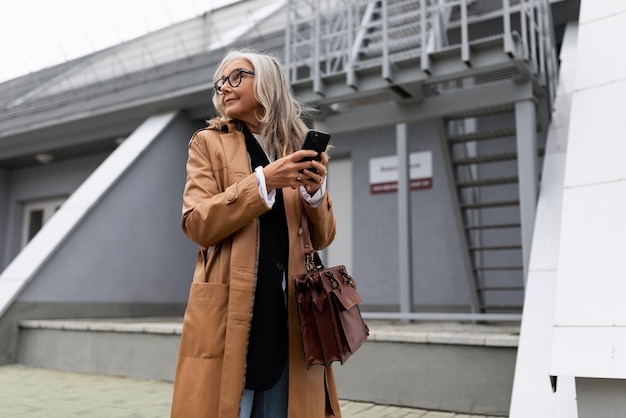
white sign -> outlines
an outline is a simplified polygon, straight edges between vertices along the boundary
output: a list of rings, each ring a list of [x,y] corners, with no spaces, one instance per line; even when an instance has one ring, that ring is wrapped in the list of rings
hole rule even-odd
[[[388,156],[370,159],[370,191],[374,194],[379,193],[396,192],[398,188],[398,181],[399,177],[398,170],[398,156]],[[432,151],[410,153],[409,160],[410,167],[409,172],[411,190],[424,189],[432,188]]]

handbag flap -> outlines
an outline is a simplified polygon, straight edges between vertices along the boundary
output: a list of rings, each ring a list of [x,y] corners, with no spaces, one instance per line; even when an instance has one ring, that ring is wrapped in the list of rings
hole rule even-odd
[[[337,299],[343,308],[343,309],[348,310],[352,309],[355,306],[362,301],[362,299],[355,289],[350,286],[344,286],[340,289],[336,289],[331,292]]]
[[[337,299],[343,309],[350,310],[363,300],[356,290],[356,284],[354,280],[347,272],[344,266],[337,266],[320,272],[324,286],[329,294],[333,294]]]

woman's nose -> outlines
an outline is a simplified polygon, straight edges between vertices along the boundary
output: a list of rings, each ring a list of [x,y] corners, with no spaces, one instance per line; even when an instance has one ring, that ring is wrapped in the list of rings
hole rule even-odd
[[[232,91],[232,87],[228,81],[226,81],[223,85],[221,89],[223,94],[227,92]]]

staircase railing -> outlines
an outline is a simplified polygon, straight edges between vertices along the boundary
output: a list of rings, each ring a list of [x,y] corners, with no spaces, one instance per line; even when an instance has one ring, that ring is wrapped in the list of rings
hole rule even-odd
[[[323,79],[345,73],[348,85],[356,88],[357,82],[355,71],[360,69],[380,67],[382,78],[392,81],[392,63],[396,60],[421,56],[423,49],[432,53],[446,44],[446,25],[450,15],[451,6],[444,0],[345,0],[340,2],[329,0],[293,0],[289,2],[285,57],[291,83],[312,81],[316,93],[323,95]]]
[[[481,0],[289,0],[285,58],[291,84],[312,83],[314,92],[324,97],[324,81],[343,76],[348,86],[359,90],[358,71],[380,71],[380,76],[393,84],[393,65],[404,60],[420,59],[419,69],[429,76],[432,72],[430,62],[431,55],[450,47],[447,36],[450,27],[459,28],[459,60],[472,67],[472,43],[482,40],[470,38],[470,27],[481,23],[481,15],[472,6]],[[503,51],[512,58],[526,63],[530,74],[546,86],[552,103],[555,93],[557,66],[550,0],[502,0],[502,8],[497,10],[501,18],[498,36],[503,39]]]

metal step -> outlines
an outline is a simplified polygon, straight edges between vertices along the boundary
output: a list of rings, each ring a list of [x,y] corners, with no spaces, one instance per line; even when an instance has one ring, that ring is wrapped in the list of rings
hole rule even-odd
[[[510,153],[506,153],[485,155],[481,156],[453,159],[452,162],[455,166],[462,165],[475,164],[495,162],[511,160],[517,159],[517,155],[514,151]]]
[[[494,224],[474,225],[466,226],[465,229],[468,230],[495,229],[501,229],[518,228],[522,227],[520,223],[504,223],[502,224]]]
[[[467,204],[461,204],[460,206],[462,210],[471,209],[480,209],[491,208],[511,206],[519,206],[519,200],[509,200],[507,201],[486,202]]]
[[[498,246],[492,246],[474,247],[470,247],[469,250],[472,251],[496,251],[515,250],[519,250],[523,249],[521,245],[500,245]]]
[[[507,170],[507,166],[512,167],[518,157],[514,147],[517,131],[515,126],[505,126],[468,133],[451,135],[446,139],[450,152],[450,164],[454,174],[460,174],[459,169],[465,169],[471,166],[477,167],[474,179],[456,179],[456,188],[459,195],[459,208],[462,214],[466,211],[499,208],[504,211],[517,211],[520,203],[516,195],[511,195],[512,199],[494,201],[498,195],[494,195],[487,201],[463,203],[463,192],[472,188],[476,190],[486,189],[493,186],[506,186],[515,187],[520,182],[516,170]],[[496,256],[497,252],[514,251],[518,254],[523,248],[516,237],[521,227],[521,222],[492,223],[471,225],[469,219],[463,217],[465,221],[464,227],[467,234],[469,257],[473,265],[474,281],[481,312],[496,312],[500,311],[511,312],[520,311],[524,287],[516,283],[511,285],[502,284],[512,274],[516,275],[524,271],[520,261],[502,261],[497,265],[481,265],[485,261],[475,255],[490,254]],[[486,116],[514,111],[513,106],[503,106],[499,108],[492,108],[465,115],[457,115],[461,118]],[[489,245],[482,245],[480,239],[481,231],[506,231],[504,236],[497,241],[488,241]],[[483,155],[468,155],[461,152],[464,144],[482,141],[477,147]],[[481,167],[488,167],[490,163],[490,170],[502,169],[492,172],[500,177],[480,178]],[[489,279],[494,281],[495,286],[483,285],[483,275],[489,275]],[[518,219],[519,214],[509,218],[513,220]],[[499,167],[493,163],[503,163]],[[504,195],[499,199],[507,199]]]
[[[466,110],[462,112],[459,112],[449,116],[448,120],[456,120],[463,119],[471,117],[475,117],[496,115],[505,113],[509,113],[514,112],[515,108],[513,104],[509,104],[505,104],[493,106],[482,108],[475,108]]]
[[[523,270],[523,266],[481,266],[479,267],[474,267],[473,270],[476,271],[506,271]]]
[[[456,185],[461,188],[468,187],[476,187],[498,185],[507,184],[518,183],[518,176],[510,176],[512,177],[490,178],[477,180],[458,182]]]
[[[391,53],[418,48],[421,48],[421,26],[418,24],[419,20],[419,13],[415,12],[410,14],[396,15],[389,14],[388,18],[387,41],[388,51]],[[364,57],[369,58],[382,55],[384,44],[383,32],[378,20],[367,26],[372,31],[367,33],[363,40],[363,44],[359,49],[359,53]]]
[[[497,162],[512,160],[517,160],[517,153],[512,152],[510,153],[505,153],[485,155],[481,156],[460,158],[451,160],[455,166],[486,163]],[[545,155],[545,149],[538,149],[537,156],[541,157]]]
[[[511,287],[507,287],[499,286],[501,287],[496,286],[492,287],[491,286],[489,287],[479,287],[478,290],[483,291],[523,291],[524,287],[523,286]]]
[[[516,312],[520,312],[523,310],[523,306],[519,305],[487,305],[483,306],[483,312],[488,313],[503,313]]]
[[[506,128],[500,128],[482,131],[460,135],[448,137],[448,141],[451,143],[457,143],[475,141],[495,139],[513,136],[515,136],[516,132],[516,127],[508,127]]]

